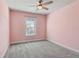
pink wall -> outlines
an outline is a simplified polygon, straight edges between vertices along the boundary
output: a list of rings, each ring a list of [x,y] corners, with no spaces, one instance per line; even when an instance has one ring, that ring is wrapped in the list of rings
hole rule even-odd
[[[8,47],[9,43],[9,17],[7,3],[6,5],[5,0],[0,0],[0,57],[3,57]]]
[[[42,40],[46,39],[46,16],[37,14],[35,14],[24,12],[13,10],[10,11],[11,18],[10,25],[11,23],[10,27],[11,31],[10,35],[11,33],[11,41],[10,42],[12,43],[20,42],[24,41],[22,42],[29,41]],[[33,36],[30,37],[25,35],[25,20],[26,20],[28,16],[36,17],[37,19],[36,18],[37,24],[37,35]]]
[[[77,2],[72,3],[69,5],[65,7],[60,9],[60,10],[53,12],[52,13],[48,15],[47,28],[47,35],[48,33],[47,37],[48,35],[48,40],[53,41],[51,42],[56,42],[63,45],[71,48],[77,51],[79,51],[79,0],[75,1]]]

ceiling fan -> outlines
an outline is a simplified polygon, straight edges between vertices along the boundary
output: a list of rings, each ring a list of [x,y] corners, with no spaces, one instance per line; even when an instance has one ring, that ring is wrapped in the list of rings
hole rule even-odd
[[[34,6],[36,6],[36,8],[40,10],[41,9],[49,10],[47,9],[50,9],[46,6],[53,3],[53,1],[52,0],[45,2],[43,0],[39,0]]]

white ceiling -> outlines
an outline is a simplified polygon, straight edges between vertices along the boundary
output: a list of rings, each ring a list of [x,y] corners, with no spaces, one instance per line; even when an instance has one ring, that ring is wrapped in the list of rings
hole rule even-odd
[[[48,14],[52,11],[58,10],[58,9],[67,5],[77,0],[52,0],[55,2],[53,3],[49,5],[48,4],[49,10],[36,10],[36,7],[30,5],[36,4],[35,3],[39,0],[7,0],[7,1],[9,8],[23,11],[35,13],[42,14]],[[48,0],[43,0],[46,1],[50,1]]]

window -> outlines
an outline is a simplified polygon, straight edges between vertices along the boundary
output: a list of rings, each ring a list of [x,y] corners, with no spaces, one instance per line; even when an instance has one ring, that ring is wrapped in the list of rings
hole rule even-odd
[[[28,18],[26,21],[26,36],[31,36],[36,35],[36,23],[35,18]]]

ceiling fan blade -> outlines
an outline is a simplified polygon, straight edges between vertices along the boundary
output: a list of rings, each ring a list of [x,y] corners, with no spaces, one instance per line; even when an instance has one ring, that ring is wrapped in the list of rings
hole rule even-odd
[[[43,9],[48,10],[48,8],[43,6],[42,7]]]
[[[43,5],[47,5],[53,3],[53,1],[50,1],[43,3]]]
[[[33,7],[37,5],[35,5],[29,5],[29,7]]]

